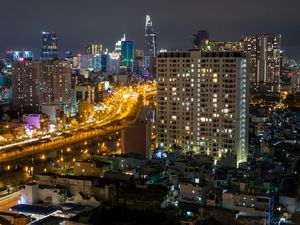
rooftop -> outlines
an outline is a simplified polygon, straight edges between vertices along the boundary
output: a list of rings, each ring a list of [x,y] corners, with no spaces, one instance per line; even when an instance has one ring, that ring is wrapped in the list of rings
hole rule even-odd
[[[33,205],[19,204],[15,206],[14,206],[11,208],[12,210],[20,212],[33,214],[48,215],[56,211],[54,208],[50,207],[46,207]]]
[[[47,216],[49,217],[46,217],[31,224],[36,225],[54,224],[58,224],[66,220],[65,218],[52,216]]]

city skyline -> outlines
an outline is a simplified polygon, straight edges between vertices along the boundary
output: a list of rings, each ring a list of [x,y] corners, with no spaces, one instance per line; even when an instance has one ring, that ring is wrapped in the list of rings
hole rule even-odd
[[[269,225],[300,224],[300,30],[296,23],[300,20],[300,1],[258,0],[247,1],[155,0],[148,1],[132,0],[113,0],[109,1],[89,0],[12,1],[4,0],[1,5],[0,23],[2,30],[0,37],[0,224],[112,225],[205,225]]]
[[[153,1],[147,8],[137,1],[133,1],[129,4],[125,4],[119,9],[115,8],[116,1],[105,3],[93,1],[89,4],[80,0],[71,2],[67,1],[47,7],[55,11],[55,17],[43,10],[44,4],[31,1],[19,2],[15,8],[11,2],[5,1],[2,6],[4,12],[0,15],[2,28],[6,31],[0,36],[0,52],[2,56],[7,49],[20,49],[33,50],[36,56],[40,50],[40,32],[47,30],[54,31],[58,36],[58,45],[59,55],[63,56],[65,51],[70,50],[76,53],[83,52],[85,47],[91,43],[100,43],[110,49],[124,32],[130,40],[134,40],[136,48],[143,48],[144,35],[143,35],[145,15],[149,14],[155,25],[155,30],[159,33],[158,38],[159,48],[174,49],[172,48],[184,49],[191,48],[191,35],[200,30],[209,30],[212,39],[225,40],[240,40],[242,36],[266,33],[275,34],[282,33],[282,46],[288,56],[300,58],[299,44],[300,30],[291,21],[300,20],[297,11],[299,2],[294,1],[292,6],[279,1],[254,1],[243,3],[235,0],[225,4],[217,0],[206,3],[193,1],[188,5],[179,1],[172,1],[172,5],[167,2]],[[7,17],[16,18],[8,23],[4,22]],[[125,17],[121,12],[123,10],[127,13]],[[213,10],[200,10],[204,8]],[[8,10],[13,7],[14,11]],[[23,13],[29,11],[34,13]],[[106,9],[101,11],[102,7]],[[177,31],[180,26],[180,32]]]

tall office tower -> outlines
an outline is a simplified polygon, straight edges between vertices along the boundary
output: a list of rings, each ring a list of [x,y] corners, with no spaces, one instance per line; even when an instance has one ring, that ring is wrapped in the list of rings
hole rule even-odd
[[[197,153],[211,155],[217,159],[228,153],[232,153],[237,155],[237,162],[242,162],[247,160],[248,139],[248,75],[246,54],[239,52],[222,52],[188,51],[186,52],[172,52],[160,53],[157,59],[158,108],[157,106],[158,137],[159,147],[168,148],[174,144],[182,146],[187,151],[193,150]]]
[[[201,30],[203,31],[198,31],[198,33],[193,35],[192,34],[193,48],[196,49],[201,49],[206,48],[204,47],[208,44],[209,38],[209,32],[207,31]]]
[[[50,32],[47,31],[43,32],[42,33],[42,42],[41,55],[41,59],[44,60],[50,60],[57,59],[58,57],[57,39],[58,39],[56,34],[54,32]]]
[[[134,45],[133,41],[122,41],[121,44],[121,66],[126,67],[127,70],[132,71],[133,67],[134,57]]]
[[[122,42],[126,40],[126,38],[125,33],[122,38],[120,39],[122,40],[117,41],[115,45],[115,51],[114,52],[120,55],[121,53],[122,46]]]
[[[14,110],[21,111],[37,111],[42,101],[40,89],[41,84],[40,79],[40,72],[41,66],[39,61],[23,60],[25,61],[17,61],[13,62],[12,77],[12,106]]]
[[[97,54],[101,54],[104,49],[103,50],[103,45],[99,44],[90,44],[86,49],[86,53],[89,54],[95,55]]]
[[[103,72],[107,72],[107,65],[108,59],[108,55],[104,54],[101,55],[100,68],[101,68],[100,71]]]
[[[149,15],[146,15],[145,33],[144,48],[144,66],[145,70],[149,70],[150,66],[150,62],[151,58],[156,58],[157,50],[157,34],[154,32],[151,19]]]
[[[281,35],[257,35],[243,38],[244,46],[244,51],[250,54],[250,72],[251,92],[254,93],[260,92],[259,93],[275,92],[275,93],[280,91],[280,72],[281,58],[280,54],[281,46]]]

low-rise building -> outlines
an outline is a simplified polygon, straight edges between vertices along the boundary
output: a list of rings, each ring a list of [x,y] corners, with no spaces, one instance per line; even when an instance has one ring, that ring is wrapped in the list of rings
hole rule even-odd
[[[270,195],[271,196],[265,195],[259,195],[247,193],[241,193],[223,192],[223,200],[222,207],[228,209],[237,211],[236,216],[237,220],[243,221],[245,225],[246,224],[250,224],[249,221],[257,221],[257,224],[266,225],[270,225],[273,214],[274,206],[274,197]]]
[[[61,186],[52,186],[40,185],[37,183],[29,183],[27,184],[21,188],[21,204],[26,204],[33,205],[38,203],[41,202],[47,205],[58,206],[66,201],[67,197],[67,193],[65,188]]]
[[[208,196],[209,189],[208,185],[204,183],[195,183],[184,181],[180,181],[180,186],[179,201],[190,202],[195,204],[202,205],[202,206],[206,204],[207,194]]]
[[[110,171],[112,168],[111,164],[107,162],[100,161],[94,160],[86,160],[84,161],[80,161],[75,163],[73,171],[75,176],[86,176],[99,177],[103,177],[105,172]]]

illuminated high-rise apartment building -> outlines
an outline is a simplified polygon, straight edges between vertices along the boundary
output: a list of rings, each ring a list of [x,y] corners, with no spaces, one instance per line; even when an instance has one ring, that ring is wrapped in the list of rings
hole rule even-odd
[[[263,35],[249,36],[243,38],[244,46],[244,51],[250,55],[250,71],[251,93],[265,93],[270,92],[275,93],[280,91],[280,74],[281,58],[280,54],[281,48],[281,35],[267,35]]]
[[[41,63],[38,61],[26,60],[21,61],[17,61],[13,62],[12,77],[12,107],[18,111],[26,110],[33,111],[38,110],[40,105],[42,101],[42,94],[40,88]]]
[[[14,109],[22,111],[38,112],[40,108],[43,104],[55,104],[61,106],[62,109],[68,110],[70,106],[71,84],[71,62],[67,60],[55,60],[39,61],[26,60],[22,61],[15,61],[13,64],[12,76],[13,86],[13,92],[12,94],[13,98],[12,105]]]
[[[169,148],[174,144],[182,146],[187,151],[194,151],[197,153],[209,155],[217,159],[228,153],[236,154],[237,158],[237,162],[242,162],[247,160],[248,139],[248,82],[248,61],[246,55],[240,52],[207,52],[195,50],[197,51],[175,52],[170,52],[160,53],[157,59],[157,74],[158,96],[157,118],[158,126],[158,139],[159,147],[164,148]]]
[[[71,66],[71,62],[67,60],[55,60],[51,61],[46,61],[42,62],[41,67],[41,80],[40,78],[41,86],[41,92],[43,97],[42,102],[43,104],[47,103],[59,105],[65,110],[69,109],[70,105],[71,87],[71,77],[72,71]]]
[[[57,59],[58,57],[57,36],[54,32],[45,31],[43,32],[42,33],[42,40],[41,55],[41,59],[44,60],[50,60]]]

